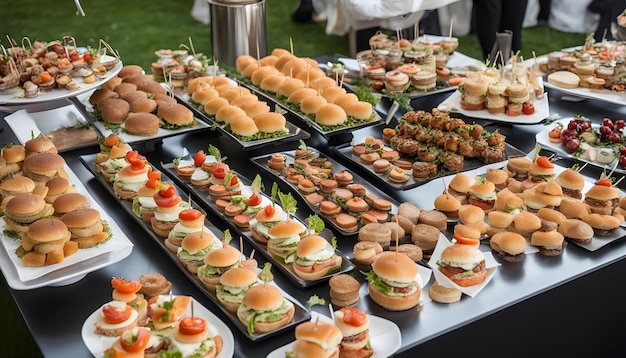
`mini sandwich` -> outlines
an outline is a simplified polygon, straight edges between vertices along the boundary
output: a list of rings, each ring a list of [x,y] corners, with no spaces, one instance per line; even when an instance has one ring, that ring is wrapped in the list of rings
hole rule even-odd
[[[586,223],[590,225],[593,229],[595,235],[604,237],[607,236],[611,236],[621,223],[619,219],[611,215],[592,213],[581,219]]]
[[[481,284],[485,280],[487,272],[484,255],[476,246],[456,243],[446,247],[441,253],[441,256],[437,263],[439,270],[453,282],[462,287],[466,287]]]
[[[166,129],[177,129],[190,126],[194,124],[194,119],[193,112],[183,105],[178,103],[173,104],[167,104],[158,106],[157,111],[157,115],[161,121],[159,126]]]
[[[200,266],[204,265],[204,258],[209,251],[217,247],[221,247],[221,242],[215,238],[213,234],[207,231],[201,229],[200,231],[196,231],[188,234],[182,239],[180,247],[177,250],[177,256],[190,272],[196,274]]]
[[[237,249],[229,245],[228,245],[210,250],[209,251],[204,258],[204,264],[198,268],[197,275],[204,284],[211,292],[215,292],[216,286],[220,284],[220,279],[221,275],[230,269],[238,266],[241,259],[241,253]]]
[[[217,333],[203,318],[196,316],[189,316],[181,318],[175,325],[170,336],[170,345],[167,350],[168,354],[176,354],[177,357],[186,358],[202,357],[203,358],[214,358],[218,356],[223,346],[223,340]]]
[[[529,189],[542,182],[546,182],[551,180],[555,178],[555,173],[554,166],[547,157],[543,156],[539,156],[528,168],[528,178],[523,183],[524,189]]]
[[[515,216],[519,213],[525,210],[524,202],[522,198],[507,188],[502,190],[497,194],[496,198],[496,202],[493,208],[497,211],[503,211]]]
[[[161,189],[155,194],[152,196],[157,207],[154,211],[154,215],[150,220],[151,226],[154,232],[160,237],[167,238],[170,232],[179,220],[178,213],[185,208],[181,204],[182,198],[176,194],[176,187],[172,185],[169,185],[165,188]]]
[[[317,235],[309,235],[302,238],[298,244],[295,259],[292,267],[297,276],[308,281],[320,278],[324,276],[339,270],[342,262],[342,258],[334,253],[335,251],[328,241],[322,237]]]
[[[611,215],[615,207],[619,207],[619,202],[621,195],[619,189],[611,185],[610,181],[604,179],[596,182],[584,195],[584,202],[590,206],[591,212],[606,215]]]
[[[127,153],[127,159],[131,164],[119,170],[112,178],[113,186],[114,191],[119,198],[126,200],[131,200],[138,195],[138,190],[143,187],[148,180],[148,174],[151,168],[145,163],[145,158],[142,160],[132,160],[132,162],[128,159],[129,153],[133,153],[134,151]]]
[[[507,187],[508,179],[509,179],[508,175],[506,171],[502,169],[488,168],[486,175],[486,180],[493,183],[495,186],[496,191],[500,192],[499,191]]]
[[[343,337],[340,346],[340,357],[366,358],[371,357],[374,353],[370,346],[369,327],[369,320],[367,314],[358,308],[348,307],[343,308],[334,312],[334,318],[335,324],[340,330]]]
[[[560,233],[567,239],[574,242],[579,244],[586,245],[591,243],[594,235],[594,231],[593,227],[589,224],[581,220],[575,219],[565,219],[560,225],[559,223],[558,232]]]
[[[108,147],[101,142],[101,150],[106,150],[106,152],[102,152],[97,155],[95,165],[96,169],[108,183],[118,171],[131,164],[126,159],[126,154],[128,150],[127,146],[123,142],[119,142],[115,145]]]
[[[372,271],[365,275],[368,282],[368,289],[371,299],[381,306],[389,310],[396,311],[406,310],[416,306],[418,304],[421,293],[421,279],[418,273],[417,266],[414,261],[404,254],[387,251],[377,255],[372,264]]]
[[[151,298],[149,302],[148,313],[150,320],[150,327],[157,331],[161,331],[173,328],[177,323],[185,314],[191,303],[191,296],[174,296],[170,295],[161,295]]]
[[[95,333],[111,337],[116,337],[121,336],[124,331],[137,327],[138,323],[139,313],[126,303],[126,302],[114,300],[103,305],[100,310],[99,314],[95,323]]]
[[[519,234],[511,232],[504,231],[493,236],[490,240],[490,246],[498,255],[502,260],[509,262],[521,262],[524,258],[524,252],[526,244],[526,239]]]
[[[270,332],[278,329],[288,324],[293,318],[295,310],[294,304],[290,301],[284,298],[281,292],[273,285],[265,283],[251,286],[245,294],[242,302],[237,311],[237,316],[242,324],[247,327],[248,333],[252,335]]]
[[[205,215],[199,210],[191,208],[187,208],[178,212],[178,220],[172,229],[168,233],[165,243],[166,247],[176,253],[181,246],[183,239],[191,233],[202,231],[204,226]]]
[[[118,339],[116,339],[110,347],[104,351],[104,358],[110,358],[117,357],[136,358],[145,357],[145,350],[148,346],[152,338],[149,329],[144,327],[133,327],[135,328],[128,329],[122,332]]]
[[[513,221],[513,230],[518,233],[525,237],[529,237],[536,231],[542,229],[542,220],[534,213],[528,211],[524,211],[514,216]]]
[[[228,270],[221,275],[219,280],[219,284],[216,288],[216,296],[218,300],[227,311],[235,314],[240,305],[243,301],[245,294],[249,288],[258,283],[256,271],[242,266],[238,266]]]
[[[263,244],[267,244],[270,238],[269,233],[270,228],[284,220],[284,213],[282,209],[279,205],[270,205],[265,206],[265,208],[257,213],[255,217],[255,221],[251,227],[251,232],[254,239]]]
[[[267,247],[268,253],[277,260],[284,263],[289,263],[293,262],[296,256],[296,251],[302,235],[306,232],[306,227],[302,224],[293,220],[288,220],[279,223],[271,227],[268,231],[268,238]]]
[[[27,267],[36,267],[55,264],[63,262],[65,257],[73,254],[78,250],[78,245],[73,243],[69,240],[71,235],[67,227],[61,220],[52,217],[39,219],[30,224],[27,231],[21,241],[21,246],[17,249],[17,253],[21,256],[22,264]]]
[[[532,233],[530,241],[531,245],[535,246],[539,249],[539,253],[546,256],[558,256],[562,254],[565,241],[564,240],[564,235],[557,231],[557,225],[555,224],[554,226],[547,228],[542,227],[542,230],[536,231]]]
[[[137,196],[133,198],[133,202],[132,206],[133,212],[145,222],[150,223],[155,211],[158,207],[154,199],[155,194],[159,193],[159,179],[150,179],[145,183],[143,187],[139,188],[137,192]],[[160,173],[158,175],[160,179]]]
[[[20,235],[28,231],[29,225],[38,219],[52,215],[54,210],[51,204],[45,202],[44,198],[40,196],[32,194],[20,194],[10,198],[6,203],[4,210],[5,214],[5,230],[12,231],[19,235]]]
[[[64,170],[65,161],[61,155],[54,153],[44,152],[46,153],[38,153],[27,156],[23,163],[23,171],[24,175],[30,178],[35,182],[40,182],[44,183],[58,175],[67,178],[67,175]]]
[[[453,178],[448,185],[448,193],[452,195],[458,199],[462,204],[468,204],[468,191],[471,186],[475,183],[474,179],[468,175],[463,173],[457,173]]]
[[[496,196],[495,185],[491,182],[487,181],[484,177],[480,176],[476,176],[476,181],[468,190],[468,200],[469,204],[476,206],[482,209],[487,212],[493,209],[496,200]]]
[[[78,243],[78,248],[89,248],[94,247],[103,243],[110,239],[112,235],[107,223],[102,219],[99,211],[92,208],[85,208],[74,210],[65,214],[60,218],[66,225],[71,233],[71,240]]]
[[[434,205],[435,209],[445,214],[448,218],[453,220],[458,218],[459,210],[462,205],[458,198],[446,191],[446,192],[442,194],[435,198]]]
[[[487,220],[489,227],[487,231],[487,236],[491,237],[500,232],[508,231],[509,228],[513,222],[514,216],[505,211],[491,211],[488,215],[488,220]]]
[[[526,206],[527,210],[535,213],[542,208],[549,208],[554,209],[560,205],[563,197],[563,192],[561,187],[554,179],[547,182],[542,182],[529,189],[525,190],[524,195],[524,203]]]
[[[521,182],[527,179],[529,174],[528,173],[529,169],[533,162],[528,157],[513,157],[509,158],[506,167],[503,169],[508,172],[509,176]]]
[[[563,191],[563,195],[569,197],[576,199],[582,199],[582,191],[584,187],[585,183],[584,177],[577,171],[570,168],[565,170],[561,172],[555,177],[555,181],[561,186]]]
[[[291,355],[295,358],[317,357],[322,358],[332,358],[340,356],[340,344],[343,337],[342,333],[338,327],[333,324],[319,321],[315,322],[310,321],[299,324],[296,328],[295,333],[296,341],[295,341]]]

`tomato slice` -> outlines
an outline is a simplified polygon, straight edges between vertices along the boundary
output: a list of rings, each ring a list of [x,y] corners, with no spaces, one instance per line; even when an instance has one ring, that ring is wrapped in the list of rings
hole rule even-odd
[[[252,193],[250,197],[246,200],[246,205],[251,206],[256,206],[260,205],[262,201],[262,197],[258,194],[256,193]]]
[[[134,293],[138,292],[141,288],[141,285],[139,281],[129,281],[125,280],[127,279],[114,277],[111,282],[113,288],[123,293]]]
[[[196,209],[184,209],[186,210],[182,210],[179,214],[179,219],[184,220],[190,221],[191,220],[195,220],[203,216],[202,212]]]
[[[601,179],[595,182],[596,185],[606,186],[608,187],[612,186],[612,183],[610,179]]]
[[[531,115],[535,112],[535,108],[533,104],[529,102],[527,102],[523,104],[522,111],[525,115]]]
[[[140,155],[138,151],[137,150],[133,150],[126,153],[126,159],[132,166],[139,167],[143,168],[144,167],[146,163],[146,159],[144,156]]]
[[[152,170],[148,172],[148,177],[149,179],[153,179],[160,180],[161,178],[161,172],[154,170]]]
[[[460,244],[478,247],[480,245],[480,241],[478,240],[464,237],[457,234],[454,234],[453,236],[457,243]]]
[[[544,168],[553,168],[554,166],[550,161],[548,157],[544,156],[539,156],[536,161],[536,163],[540,166]]]
[[[132,331],[125,331],[122,335],[120,339],[120,344],[125,351],[132,352],[138,352],[144,350],[148,344],[150,340],[150,331],[145,328],[140,328],[135,335]]]
[[[269,218],[273,217],[275,213],[275,209],[273,205],[270,204],[270,205],[265,206],[264,211],[267,217]]]
[[[166,197],[161,196],[157,193],[154,197],[155,202],[158,207],[164,207],[170,208],[177,205],[181,202],[181,200],[180,196],[176,196]]]
[[[128,304],[124,308],[120,308],[116,306],[108,304],[110,305],[105,305],[102,309],[106,322],[110,324],[117,324],[123,322],[128,319],[131,315],[133,309]]]
[[[179,324],[179,330],[182,334],[189,335],[194,335],[202,333],[206,328],[206,321],[200,317],[184,317]]]
[[[226,176],[227,170],[227,168],[223,166],[217,166],[213,171],[213,175],[215,178],[222,179]]]
[[[169,198],[174,196],[176,189],[173,185],[169,185],[166,189],[160,190],[158,193],[159,196],[163,198]],[[156,196],[155,199],[156,201]]]
[[[238,184],[238,179],[236,175],[233,175],[230,181],[230,186],[234,186]]]
[[[206,155],[203,150],[199,150],[194,156],[193,158],[195,167],[201,167],[204,162],[206,158]]]
[[[366,313],[361,310],[357,308],[351,307],[345,307],[340,309],[341,312],[343,312],[343,319],[344,323],[354,326],[360,326],[366,323],[368,319]]]

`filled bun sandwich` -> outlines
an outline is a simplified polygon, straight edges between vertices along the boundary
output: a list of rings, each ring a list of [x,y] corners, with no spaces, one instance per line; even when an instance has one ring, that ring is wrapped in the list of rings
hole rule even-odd
[[[478,245],[470,245],[455,243],[445,248],[441,253],[441,257],[437,263],[440,271],[451,280],[458,285],[462,287],[466,287],[481,284],[485,280],[487,272],[484,254],[478,249]]]
[[[378,254],[372,264],[372,271],[366,275],[368,282],[368,289],[371,299],[381,306],[389,310],[396,311],[406,310],[416,306],[418,304],[421,293],[421,281],[415,262],[405,254],[388,251]]]
[[[247,291],[242,302],[237,311],[237,316],[242,323],[246,326],[249,334],[257,334],[270,332],[278,329],[288,324],[292,320],[295,310],[293,303],[283,297],[282,293],[274,286],[270,284],[265,283],[252,286]]]

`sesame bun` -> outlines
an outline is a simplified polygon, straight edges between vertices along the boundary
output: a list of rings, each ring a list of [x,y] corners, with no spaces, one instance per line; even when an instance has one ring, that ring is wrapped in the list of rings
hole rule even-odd
[[[258,127],[253,119],[246,115],[239,115],[232,118],[230,122],[230,128],[233,133],[234,134],[246,137],[248,136],[252,136],[258,133],[259,131]]]
[[[167,123],[179,126],[186,126],[192,124],[194,119],[193,112],[183,105],[178,103],[174,104],[168,104],[162,105],[157,108],[157,116],[162,120]]]
[[[360,120],[366,120],[370,118],[373,113],[373,109],[372,105],[368,102],[362,101],[353,102],[348,104],[344,107],[343,107],[348,117],[353,117]]]
[[[315,119],[316,122],[322,125],[327,125],[331,126],[334,125],[341,125],[347,121],[347,116],[345,111],[340,106],[330,103],[322,105],[316,114]]]
[[[213,245],[215,238],[211,233],[203,230],[191,233],[185,236],[181,242],[181,247],[187,251],[192,255],[196,253],[209,246]]]
[[[224,106],[217,110],[215,114],[215,121],[222,123],[230,123],[232,119],[238,116],[243,115],[247,116],[246,111],[241,108],[236,106],[228,105],[229,106]]]
[[[158,133],[159,125],[159,118],[155,115],[151,113],[145,112],[139,113],[130,113],[127,118],[124,124],[124,128],[128,133],[143,136],[153,136]]]
[[[260,114],[254,117],[254,121],[257,127],[260,132],[269,133],[277,132],[285,129],[286,122],[286,118],[282,114],[274,112],[267,112],[269,113]]]
[[[586,222],[576,219],[566,219],[559,225],[558,232],[560,233],[566,238],[582,244],[590,244],[594,235],[594,230],[592,226]]]

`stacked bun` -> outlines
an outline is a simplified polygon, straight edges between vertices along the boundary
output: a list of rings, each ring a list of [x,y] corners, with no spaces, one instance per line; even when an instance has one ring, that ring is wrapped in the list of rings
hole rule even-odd
[[[63,262],[64,258],[73,255],[77,251],[78,245],[70,240],[71,235],[67,227],[61,220],[54,218],[41,218],[29,225],[26,235],[22,240],[21,247],[25,252],[21,259],[24,266],[31,267],[44,266],[51,265]]]

